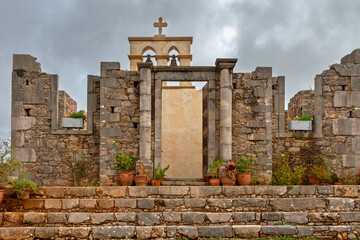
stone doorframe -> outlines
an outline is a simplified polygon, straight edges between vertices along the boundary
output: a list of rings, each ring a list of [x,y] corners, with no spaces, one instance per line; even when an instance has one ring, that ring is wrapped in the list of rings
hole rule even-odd
[[[161,137],[162,115],[162,81],[175,81],[179,82],[184,81],[208,81],[208,166],[212,164],[213,159],[217,156],[216,150],[217,143],[220,147],[220,158],[226,161],[232,160],[232,71],[238,59],[216,59],[216,67],[200,67],[196,66],[182,67],[177,67],[163,66],[153,67],[153,64],[145,62],[138,63],[138,68],[140,72],[140,132],[139,159],[143,159],[144,163],[152,169],[160,163],[161,166]],[[151,87],[152,77],[154,78],[155,86],[155,132],[154,165],[151,160],[151,98]],[[220,143],[216,142],[216,126],[215,122],[216,108],[216,81],[220,81]]]

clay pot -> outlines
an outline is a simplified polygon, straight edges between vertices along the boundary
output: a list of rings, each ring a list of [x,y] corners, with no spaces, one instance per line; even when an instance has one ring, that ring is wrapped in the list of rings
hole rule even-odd
[[[311,185],[317,185],[321,184],[321,182],[319,178],[311,176],[310,177],[309,175],[308,180]]]
[[[147,178],[147,176],[135,176],[134,179],[137,187],[138,186],[146,186],[148,181]]]
[[[0,205],[2,201],[4,196],[5,191],[4,190],[0,190]]]
[[[160,186],[161,183],[163,179],[151,179],[151,186]]]
[[[134,173],[128,172],[124,172],[119,174],[119,178],[122,186],[131,186],[133,182],[134,178]]]
[[[211,176],[204,176],[204,178],[206,182],[210,182]]]
[[[335,182],[332,184],[337,185],[342,185],[342,182]]]
[[[23,195],[22,196],[18,195],[17,194],[17,199],[29,199],[30,197],[30,190],[26,189]]]
[[[237,176],[236,175],[238,185],[247,186],[245,185],[250,185],[251,179],[251,173],[238,173]]]
[[[210,186],[220,186],[220,179],[218,178],[210,178],[209,180]]]
[[[221,180],[222,185],[225,186],[234,186],[235,184],[235,182],[231,179],[228,177],[222,177]]]

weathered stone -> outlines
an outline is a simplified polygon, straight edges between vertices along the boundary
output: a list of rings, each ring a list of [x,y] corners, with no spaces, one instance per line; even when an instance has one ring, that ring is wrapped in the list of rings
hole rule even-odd
[[[161,207],[176,207],[184,205],[184,199],[158,199],[160,200],[155,200],[155,204]]]
[[[329,226],[329,231],[332,232],[339,232],[343,233],[344,232],[351,232],[351,226]]]
[[[139,213],[137,214],[138,224],[142,226],[148,226],[159,225],[160,223],[160,213],[146,212],[144,213]]]
[[[30,238],[34,236],[35,227],[2,227],[0,231],[0,239],[12,239],[16,240],[21,239],[32,239]]]
[[[360,136],[355,136],[351,141],[351,148],[354,154],[360,154]]]
[[[18,223],[22,223],[24,219],[24,213],[20,212],[4,212],[3,215],[3,221],[5,222]]]
[[[188,226],[180,226],[176,227],[176,229],[177,233],[185,237],[192,239],[197,238],[199,234],[197,228],[198,227]]]
[[[109,209],[114,207],[114,199],[99,199],[97,200],[98,206],[101,209]]]
[[[168,222],[180,222],[181,220],[181,213],[179,212],[164,212],[163,215],[165,221]]]
[[[91,197],[95,196],[95,188],[93,187],[69,187],[71,188],[66,188],[66,194],[73,197]]]
[[[315,222],[313,223],[322,222],[336,222],[338,220],[339,216],[339,214],[337,213],[309,213],[309,216],[310,222]]]
[[[351,90],[360,90],[360,77],[351,77]]]
[[[335,196],[340,197],[357,197],[358,195],[358,191],[359,187],[356,185],[335,185],[334,188],[335,192]],[[359,157],[359,162],[360,160],[360,155]]]
[[[79,206],[80,208],[95,209],[97,207],[97,203],[96,199],[80,199],[79,202]]]
[[[77,224],[89,221],[90,219],[90,214],[88,213],[69,213],[68,218],[68,222],[70,223]]]
[[[167,226],[166,229],[167,237],[170,237],[171,238],[176,236],[176,226]]]
[[[230,199],[207,199],[207,202],[210,207],[227,208],[231,208],[232,204],[232,200]]]
[[[356,118],[349,118],[343,119],[339,118],[333,120],[333,134],[336,135],[342,135],[347,136],[356,135],[360,135],[360,119]]]
[[[334,107],[347,107],[351,106],[351,101],[350,96],[347,91],[335,91],[334,96]]]
[[[304,237],[313,236],[314,232],[312,227],[304,226],[297,226],[298,233],[298,237]]]
[[[360,64],[355,64],[357,65],[351,64],[342,65],[338,64],[334,64],[330,66],[332,67],[331,68],[338,72],[341,76],[359,76],[360,74]]]
[[[179,195],[184,196],[182,195],[187,195],[189,191],[189,187],[187,186],[161,186],[159,189],[159,194],[162,195],[170,195],[174,196]]]
[[[269,212],[264,212],[261,214],[261,218],[262,220],[275,221],[280,221],[282,217],[282,214],[281,213]]]
[[[329,210],[334,211],[349,211],[354,209],[355,205],[355,204],[353,199],[345,198],[328,198],[328,206]]]
[[[24,199],[23,202],[24,209],[39,209],[43,207],[44,205],[44,200],[40,199]]]
[[[96,194],[100,196],[108,196],[116,198],[121,197],[125,197],[126,195],[126,193],[127,187],[121,186],[103,186],[96,188]]]
[[[28,54],[13,54],[13,69],[14,71],[19,70],[23,70],[29,72],[41,72],[40,63],[36,62],[36,58]]]
[[[150,195],[158,195],[159,193],[159,187],[138,186],[136,187],[129,187],[129,196],[132,197],[146,197]]]
[[[62,202],[62,208],[65,209],[70,209],[77,208],[79,205],[79,199],[63,199]]]
[[[351,54],[348,54],[342,58],[341,59],[340,63],[342,64],[346,64],[350,63],[355,64],[360,64],[360,50],[358,49],[354,49],[356,50],[353,50]]]
[[[59,231],[58,227],[38,227],[36,228],[35,229],[35,234],[34,234],[36,238],[43,238],[48,239],[56,236],[57,234],[58,236],[58,231]]]
[[[137,237],[140,239],[147,239],[151,238],[152,227],[150,226],[138,226],[134,227],[136,228]]]
[[[135,231],[135,227],[133,226],[104,226],[100,227],[91,227],[93,238],[98,239],[103,239],[122,238],[132,238],[134,235]]]
[[[91,213],[90,216],[92,225],[93,224],[101,224],[107,221],[113,221],[114,217],[114,214],[112,213]]]
[[[334,187],[332,186],[316,186],[316,188],[319,194],[322,195],[333,195],[334,193]]]
[[[340,221],[343,222],[360,222],[360,213],[356,212],[341,212],[339,213],[340,219]]]
[[[259,97],[263,98],[266,97],[267,92],[266,88],[254,88],[254,95],[255,97]]]
[[[234,199],[233,202],[233,206],[236,207],[266,207],[268,203],[268,200],[264,199],[256,198],[246,198],[242,199]]]
[[[233,237],[232,227],[230,226],[200,226],[199,225],[198,230],[200,237],[204,237],[221,238],[226,238]]]
[[[296,227],[294,226],[261,226],[262,230],[264,235],[278,235],[282,236],[291,235],[295,235],[296,233]]]
[[[208,213],[206,214],[211,223],[222,223],[229,222],[230,219],[232,215],[231,213]]]
[[[232,213],[232,217],[234,221],[235,222],[246,222],[255,221],[255,212],[234,212]]]
[[[46,216],[46,214],[45,213],[31,212],[28,212],[24,213],[24,222],[27,223],[25,222],[32,223],[41,223],[45,222]]]
[[[255,71],[255,75],[261,78],[271,78],[272,76],[272,67],[256,67]]]
[[[188,224],[200,224],[204,223],[205,218],[206,214],[201,212],[184,212],[182,216],[183,221]]]
[[[223,191],[223,194],[228,197],[237,197],[240,195],[249,195],[254,194],[255,190],[254,186],[227,186],[229,187],[224,187],[222,191]]]
[[[246,125],[248,126],[246,127],[253,128],[265,128],[266,126],[266,122],[264,121],[248,121]]]
[[[136,204],[136,199],[116,199],[115,202],[115,206],[118,208],[136,208],[137,202]]]
[[[16,150],[15,154],[15,158],[20,160],[26,163],[35,162],[36,162],[36,154],[34,149],[32,148],[20,148]]]
[[[251,238],[258,238],[261,230],[261,226],[257,225],[236,225],[238,226],[233,226],[235,237],[239,237],[248,239]]]
[[[326,207],[326,203],[325,199],[319,199],[305,198],[301,199],[297,198],[292,199],[290,198],[285,198],[281,199],[270,199],[270,206],[272,206],[273,210],[276,211],[287,211],[287,212],[291,211],[306,210],[310,210],[319,208],[322,209]]]
[[[136,214],[134,212],[131,212],[127,213],[115,213],[115,218],[116,216],[117,221],[124,222],[134,222],[136,217]]]
[[[45,199],[45,209],[61,209],[62,207],[62,203],[61,199]]]
[[[195,198],[192,198],[188,199],[184,199],[184,202],[186,207],[199,208],[205,207],[206,201],[206,199],[199,199]]]
[[[69,237],[82,238],[86,238],[89,236],[90,230],[92,228],[88,227],[60,227],[59,230],[59,236],[62,237]]]
[[[47,187],[49,188],[45,188],[46,195],[49,197],[56,198],[63,198],[65,194],[65,188],[61,187]]]
[[[47,218],[47,222],[51,224],[55,224],[58,223],[63,224],[67,223],[66,213],[60,213],[50,212],[49,214],[48,212]]]
[[[289,195],[314,195],[315,193],[315,186],[288,186],[287,189]]]
[[[283,213],[285,223],[303,224],[304,224],[308,223],[308,217],[307,219],[308,213],[304,213],[298,212],[291,213],[287,212],[288,213]]]
[[[190,191],[191,197],[204,197],[220,195],[222,190],[222,187],[204,186],[197,186],[195,187],[190,187]]]
[[[139,199],[137,200],[137,204],[138,208],[145,209],[153,209],[155,205],[154,200],[155,199],[149,199],[145,198],[143,199]]]
[[[257,186],[255,189],[255,194],[260,195],[276,195],[281,196],[287,193],[287,187],[285,186]]]
[[[343,154],[343,166],[346,167],[351,167],[353,168],[358,167],[356,168],[360,167],[360,155],[355,155]]]

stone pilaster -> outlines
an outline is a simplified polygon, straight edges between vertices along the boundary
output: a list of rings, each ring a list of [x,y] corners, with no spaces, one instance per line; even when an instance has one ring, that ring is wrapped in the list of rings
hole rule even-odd
[[[220,135],[220,158],[225,161],[232,161],[232,71],[238,59],[216,59],[216,66],[220,74]]]
[[[278,110],[277,108],[278,116],[279,116],[278,123],[279,137],[284,137],[285,135],[285,78],[284,76],[280,76],[276,79],[278,79]]]
[[[322,81],[322,77],[320,76],[316,76],[315,79],[315,92],[314,111],[315,131],[315,137],[317,138],[321,138],[323,137],[322,128],[323,107],[323,98],[322,94],[323,90]]]
[[[138,63],[138,68],[140,72],[140,136],[139,155],[139,159],[143,159],[144,166],[149,168],[152,170],[153,165],[151,159],[151,69],[154,64],[147,62]]]

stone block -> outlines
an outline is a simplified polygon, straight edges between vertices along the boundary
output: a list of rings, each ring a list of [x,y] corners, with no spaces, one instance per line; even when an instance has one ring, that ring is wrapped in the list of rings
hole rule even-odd
[[[286,212],[288,213],[283,213],[285,223],[300,224],[304,224],[308,223],[308,213],[296,212]]]
[[[149,239],[151,238],[151,234],[153,227],[151,226],[138,226],[134,227],[136,228],[136,233],[138,238],[141,239]]]
[[[164,226],[154,226],[152,234],[153,239],[155,237],[165,237],[167,236],[165,231],[166,227]]]
[[[107,77],[108,76],[107,71],[110,70],[120,70],[120,63],[118,62],[102,62],[100,63],[101,75],[99,76],[103,77]]]
[[[340,219],[340,221],[343,222],[360,222],[360,213],[358,212],[341,212],[339,213]]]
[[[224,223],[229,222],[232,215],[231,213],[206,213],[207,217],[210,221],[212,223]]]
[[[79,202],[79,206],[80,208],[93,209],[97,208],[97,200],[95,199],[80,199]]]
[[[115,218],[118,220],[116,221],[125,222],[135,222],[136,214],[133,212],[128,212],[126,213],[115,213]]]
[[[59,228],[57,227],[36,227],[35,230],[35,234],[34,232],[35,238],[45,239],[49,239],[55,237],[57,235],[58,235]]]
[[[234,225],[233,228],[234,233],[235,237],[238,237],[246,239],[254,238],[258,238],[261,230],[261,226],[257,225]]]
[[[335,135],[352,136],[356,135],[360,135],[360,119],[356,118],[346,118],[342,119],[338,118],[333,120],[333,134]]]
[[[168,222],[180,222],[181,220],[181,213],[179,212],[163,212],[163,216],[165,221]]]
[[[122,130],[123,129],[115,128],[101,128],[101,134],[105,137],[121,137],[123,133]]]
[[[264,121],[247,121],[247,127],[252,128],[265,128],[266,126],[266,122]]]
[[[24,209],[41,209],[44,205],[44,200],[42,199],[24,199],[23,201],[23,205]]]
[[[65,189],[66,191],[66,195],[70,196],[71,197],[91,197],[95,196],[95,188],[93,187],[70,187]]]
[[[354,49],[356,50],[353,50],[351,54],[348,54],[341,59],[340,63],[343,64],[360,64],[360,50],[358,49]]]
[[[223,209],[230,208],[232,207],[232,200],[230,199],[207,199],[207,202],[210,207],[225,208]]]
[[[23,223],[24,219],[24,213],[20,212],[4,212],[3,215],[3,222],[19,223]]]
[[[294,226],[289,226],[283,225],[285,226],[261,226],[263,234],[266,235],[275,235],[279,236],[294,235],[296,234],[296,227]]]
[[[316,188],[319,194],[322,195],[333,195],[334,193],[334,187],[332,186],[316,186]]]
[[[142,226],[148,226],[159,225],[160,223],[160,213],[152,212],[142,212],[144,213],[139,213],[137,214],[138,224]]]
[[[258,104],[260,105],[252,105],[251,108],[253,112],[258,113],[262,113],[271,112],[272,108],[272,106],[270,105],[262,105]]]
[[[250,195],[255,193],[255,189],[254,186],[227,186],[229,187],[224,187],[222,190],[223,194],[227,197],[237,197],[241,195]]]
[[[65,188],[63,187],[48,187],[44,188],[45,190],[46,196],[54,198],[63,198],[65,194]]]
[[[360,64],[355,64],[357,65],[351,64],[342,65],[338,64],[334,64],[330,66],[332,67],[331,68],[338,72],[341,76],[359,76],[360,74]]]
[[[24,215],[24,222],[27,223],[25,222],[38,223],[44,223],[46,218],[46,214],[45,213],[31,212],[25,212]]]
[[[102,187],[97,187],[95,190],[97,195],[100,196],[107,196],[116,198],[121,197],[125,197],[126,195],[126,193],[127,187],[123,186],[100,186]]]
[[[248,222],[255,221],[256,217],[255,219],[255,212],[234,212],[232,213],[232,217],[235,223],[236,222]]]
[[[342,233],[347,232],[351,232],[351,226],[329,226],[329,231],[332,232],[337,232]]]
[[[176,226],[167,226],[166,229],[167,237],[168,237],[172,238],[176,236]]]
[[[261,214],[261,218],[262,220],[275,221],[280,221],[282,217],[282,214],[281,213],[269,212],[264,212]]]
[[[347,144],[345,143],[334,143],[332,147],[334,152],[340,154],[346,153],[347,152],[346,149]]]
[[[93,224],[101,224],[108,221],[113,221],[114,219],[114,214],[112,213],[91,213],[90,216],[92,225]]]
[[[346,167],[352,168],[356,168],[360,167],[360,155],[355,155],[343,154],[343,166]]]
[[[155,204],[160,207],[169,207],[174,208],[179,206],[183,206],[184,204],[184,199],[158,199],[160,200],[155,200]]]
[[[309,213],[309,218],[310,222],[316,223],[321,222],[337,222],[339,218],[339,214],[337,213]]]
[[[255,141],[263,141],[267,140],[267,136],[268,135],[264,134],[252,133],[254,134],[250,134],[248,137],[248,140]]]
[[[315,186],[288,186],[287,189],[288,195],[314,195],[315,193]]]
[[[78,224],[86,222],[90,220],[90,214],[88,213],[69,213],[68,216],[68,223],[73,224]]]
[[[45,199],[45,209],[61,209],[62,207],[62,200],[60,199]]]
[[[40,63],[36,62],[36,58],[30,55],[26,54],[13,54],[13,71],[20,70],[22,70],[28,72],[36,72],[40,73],[41,72]]]
[[[135,227],[133,226],[103,226],[99,227],[92,227],[91,229],[93,238],[98,239],[105,239],[120,238],[127,239],[132,238],[135,234]]]
[[[198,227],[190,226],[177,226],[176,228],[176,232],[182,236],[185,237],[192,239],[194,239],[198,238],[199,234],[197,228]]]
[[[188,194],[189,192],[189,187],[187,186],[161,186],[159,189],[159,194],[164,196],[168,195],[175,196],[184,196]]]
[[[206,201],[206,199],[202,199],[192,198],[190,199],[184,199],[184,203],[186,207],[199,208],[205,207]]]
[[[73,209],[79,207],[79,199],[63,199],[62,202],[62,208],[65,209]]]
[[[232,228],[231,226],[199,226],[198,229],[199,235],[200,237],[211,238],[228,238],[233,237],[233,233]]]
[[[328,206],[329,210],[334,211],[350,211],[354,209],[355,205],[354,200],[349,198],[328,198]]]
[[[267,93],[267,92],[266,88],[254,88],[254,96],[257,97],[265,98]]]
[[[138,208],[145,209],[153,209],[155,205],[154,200],[155,199],[151,199],[143,198],[137,200],[137,204]]]
[[[159,195],[159,187],[140,186],[139,186],[135,187],[128,187],[129,191],[129,196],[132,197],[147,197],[151,195]]]
[[[260,195],[270,195],[281,196],[287,193],[287,187],[285,186],[257,186],[255,189],[255,194]]]
[[[115,207],[120,208],[136,208],[137,205],[136,200],[137,199],[116,199],[115,202]]]
[[[358,192],[359,186],[357,185],[336,185],[334,186],[335,196],[338,197],[356,197],[358,196]],[[360,154],[358,157],[359,162],[360,164]]]
[[[261,78],[268,78],[272,77],[272,67],[256,67],[255,71],[255,75]]]
[[[0,239],[11,239],[15,240],[24,239],[29,239],[33,238],[35,229],[34,227],[2,227],[0,230]]]
[[[91,228],[89,227],[59,227],[59,236],[61,237],[65,237],[82,238],[88,238],[88,237],[90,233]]]
[[[360,136],[355,136],[351,141],[351,148],[354,154],[360,154]]]
[[[312,236],[314,235],[314,231],[312,227],[306,226],[297,226],[298,236],[299,237],[307,237]]]
[[[351,105],[351,101],[350,96],[348,91],[335,91],[334,96],[334,107],[350,107]]]
[[[360,107],[360,91],[351,91],[351,105],[354,107]]]
[[[191,197],[204,197],[215,196],[220,195],[222,191],[222,187],[218,186],[219,187],[205,186],[193,186],[195,187],[190,187],[190,191]]]
[[[293,211],[304,210],[323,209],[326,207],[326,201],[325,199],[313,198],[283,198],[281,199],[270,199],[270,205],[274,211],[284,211],[288,212]]]
[[[18,148],[20,149],[16,149],[15,156],[15,158],[21,160],[21,161],[26,163],[31,162],[36,162],[36,153],[34,149],[32,148]]]
[[[109,209],[114,207],[114,199],[98,199],[97,201],[99,209]]]
[[[56,223],[62,224],[66,224],[67,222],[66,213],[62,213],[50,212],[49,214],[48,212],[47,219],[47,223],[52,224],[58,224]]]
[[[40,86],[32,85],[27,86],[27,85],[20,88],[14,89],[13,94],[13,101],[16,102],[21,102],[24,104],[45,104],[45,93],[44,89]]]
[[[351,77],[351,90],[360,90],[360,77]]]
[[[200,224],[204,223],[206,214],[202,212],[184,212],[182,216],[182,220],[187,224]]]

